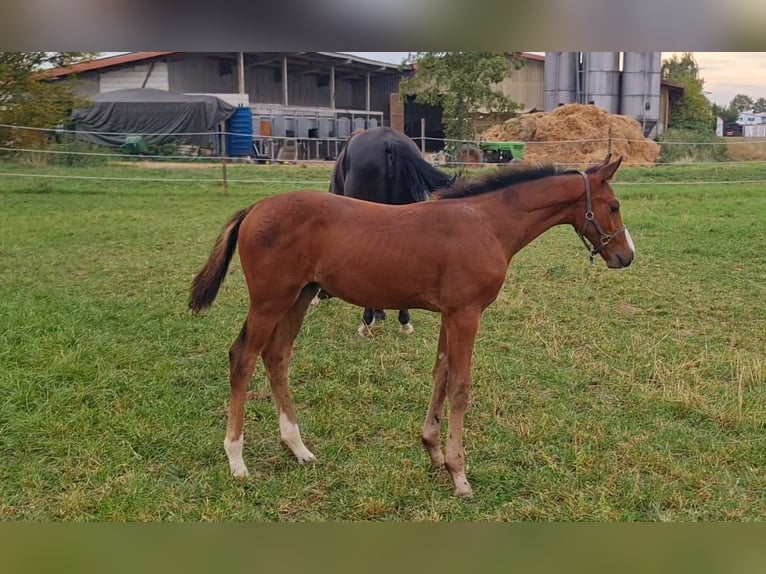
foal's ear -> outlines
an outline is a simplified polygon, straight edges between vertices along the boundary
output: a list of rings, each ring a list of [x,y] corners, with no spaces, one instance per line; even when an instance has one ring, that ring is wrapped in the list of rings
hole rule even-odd
[[[605,182],[611,179],[617,171],[621,164],[624,158],[621,155],[617,160],[610,164],[605,163],[599,166],[597,173],[602,177]]]

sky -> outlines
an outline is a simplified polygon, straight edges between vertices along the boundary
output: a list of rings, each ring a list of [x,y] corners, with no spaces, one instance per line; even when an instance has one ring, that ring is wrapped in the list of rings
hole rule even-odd
[[[708,99],[720,105],[725,106],[738,94],[744,94],[756,99],[760,97],[766,97],[766,52],[693,52],[700,69],[700,74],[704,81],[704,90]],[[399,64],[409,54],[405,52],[350,52],[354,54],[376,60]],[[663,59],[672,57],[674,52],[662,52]],[[675,52],[680,56],[682,52]],[[543,54],[545,52],[533,52]]]

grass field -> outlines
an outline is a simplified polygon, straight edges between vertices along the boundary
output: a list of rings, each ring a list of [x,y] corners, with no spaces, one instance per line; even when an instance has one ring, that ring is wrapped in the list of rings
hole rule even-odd
[[[230,480],[222,444],[228,398],[227,352],[244,319],[248,294],[236,263],[212,309],[206,316],[192,316],[186,309],[188,287],[228,216],[261,197],[291,189],[329,180],[328,168],[231,166],[229,197],[215,183],[178,181],[218,177],[216,170],[152,170],[133,167],[45,168],[1,164],[0,191],[0,520],[322,521],[327,520],[752,521],[766,519],[766,238],[766,191],[763,184],[660,185],[655,182],[766,179],[761,166],[679,166],[622,171],[615,186],[638,251],[634,266],[622,272],[588,264],[587,255],[571,228],[555,228],[523,250],[510,266],[506,287],[484,318],[475,353],[473,390],[466,425],[468,474],[477,496],[471,501],[454,500],[448,474],[430,470],[419,437],[431,390],[430,374],[438,333],[438,316],[414,310],[415,335],[400,336],[393,315],[371,341],[355,335],[361,310],[334,299],[312,308],[297,343],[291,378],[304,439],[319,461],[300,467],[278,440],[278,426],[262,367],[256,371],[246,418],[245,459],[253,476],[245,482]],[[20,177],[31,173],[123,179],[41,179]],[[267,184],[236,183],[238,179],[269,179]],[[158,181],[132,182],[138,176]]]

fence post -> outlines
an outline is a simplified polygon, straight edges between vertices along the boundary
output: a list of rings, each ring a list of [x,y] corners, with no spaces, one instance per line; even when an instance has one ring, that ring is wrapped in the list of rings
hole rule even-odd
[[[610,156],[612,152],[612,140],[613,126],[609,126],[608,139],[608,149],[607,151]]]
[[[421,117],[421,155],[424,159],[425,157],[425,141],[426,125],[426,121],[425,117]]]
[[[221,155],[222,177],[223,191],[224,195],[228,196],[227,164],[226,161],[227,152],[226,139],[226,135],[225,122],[220,123],[221,139]]]

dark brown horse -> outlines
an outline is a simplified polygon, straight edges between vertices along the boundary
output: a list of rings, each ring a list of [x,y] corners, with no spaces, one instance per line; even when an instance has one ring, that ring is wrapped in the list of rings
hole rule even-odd
[[[455,180],[423,159],[417,146],[407,135],[387,127],[380,127],[352,133],[339,155],[333,170],[330,187],[332,193],[383,204],[402,205],[426,200],[433,191],[450,186]],[[372,326],[378,321],[385,319],[385,310],[365,308],[363,315],[363,322],[358,331],[360,335],[370,336]],[[409,334],[414,332],[408,309],[400,309],[398,317],[403,332]]]
[[[472,352],[483,311],[494,301],[503,285],[511,258],[522,248],[551,227],[562,224],[573,225],[592,255],[600,255],[610,268],[628,267],[635,256],[632,241],[622,222],[618,202],[608,182],[620,166],[621,159],[579,172],[560,172],[546,167],[499,172],[475,182],[462,182],[450,190],[435,195],[439,200],[394,207],[324,193],[298,191],[267,198],[234,215],[227,223],[203,269],[193,281],[189,305],[196,312],[212,305],[237,246],[250,297],[249,311],[242,331],[230,350],[231,403],[224,445],[234,477],[245,477],[248,473],[243,458],[244,407],[250,380],[259,355],[265,363],[278,416],[281,438],[301,463],[315,459],[302,441],[288,384],[288,368],[293,344],[310,302],[320,286],[351,304],[382,309],[417,308],[441,313],[441,328],[433,375],[433,393],[421,438],[433,464],[446,467],[454,482],[457,497],[473,494],[465,473],[463,425],[471,383]],[[440,446],[440,425],[445,398],[450,404],[445,457]]]

